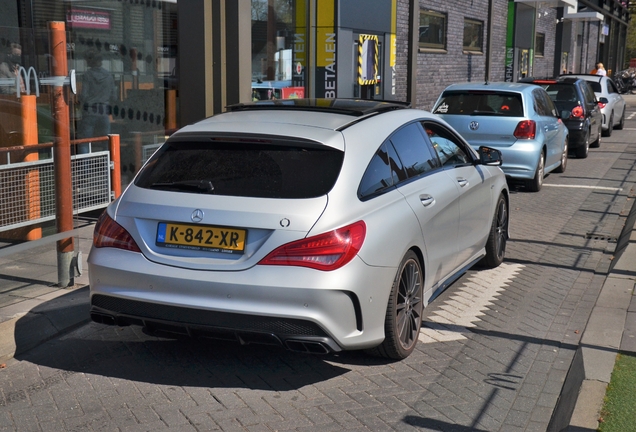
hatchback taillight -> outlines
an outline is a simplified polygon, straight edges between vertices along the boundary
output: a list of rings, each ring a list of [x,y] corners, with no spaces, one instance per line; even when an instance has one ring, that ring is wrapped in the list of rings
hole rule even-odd
[[[117,248],[135,252],[142,252],[132,237],[122,226],[118,224],[104,211],[99,218],[95,227],[93,238],[93,245],[98,248],[107,247]]]
[[[258,263],[264,265],[301,266],[326,271],[338,269],[352,260],[361,248],[366,234],[366,225],[362,220],[350,225],[322,234],[286,244],[274,250]]]
[[[597,102],[599,107],[602,109],[606,107],[607,104],[599,101],[600,102]]]
[[[571,115],[570,118],[583,119],[584,119],[584,111],[582,107],[583,106],[577,105],[579,106],[575,106],[571,111]]]
[[[536,135],[536,122],[532,120],[524,120],[519,122],[514,132],[514,136],[518,139],[534,139]]]

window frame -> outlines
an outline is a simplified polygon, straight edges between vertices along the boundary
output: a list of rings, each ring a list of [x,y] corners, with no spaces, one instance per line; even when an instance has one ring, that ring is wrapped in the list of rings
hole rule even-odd
[[[420,51],[439,52],[447,52],[447,47],[448,21],[448,13],[440,12],[428,9],[424,9],[420,8],[419,15],[418,38],[418,48]],[[424,42],[421,42],[419,36],[419,28],[422,27],[422,19],[423,15],[426,15],[443,19],[442,43],[436,44]]]
[[[483,54],[484,50],[484,22],[480,20],[469,18],[464,17],[463,28],[463,35],[462,48],[464,53],[477,54]],[[470,47],[472,46],[466,44],[466,36],[467,24],[471,25],[475,25],[479,26],[479,31],[478,46]]]
[[[535,46],[534,53],[535,57],[544,57],[545,53],[545,33],[536,33],[535,36]],[[538,43],[541,38],[541,44]],[[539,50],[539,45],[541,48],[541,50]]]

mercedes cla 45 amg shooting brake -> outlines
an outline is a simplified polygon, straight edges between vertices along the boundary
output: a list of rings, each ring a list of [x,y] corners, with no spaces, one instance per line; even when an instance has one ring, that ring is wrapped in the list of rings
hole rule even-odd
[[[151,331],[181,333],[196,337],[231,339],[244,343],[278,344],[295,351],[323,353],[362,349],[376,355],[397,359],[405,358],[416,348],[424,306],[475,263],[494,268],[502,262],[508,237],[509,197],[499,151],[484,147],[475,152],[451,127],[437,116],[396,103],[371,101],[298,99],[233,105],[223,113],[186,127],[172,135],[149,160],[123,194],[106,209],[96,226],[89,260],[91,319],[102,324],[143,326]]]

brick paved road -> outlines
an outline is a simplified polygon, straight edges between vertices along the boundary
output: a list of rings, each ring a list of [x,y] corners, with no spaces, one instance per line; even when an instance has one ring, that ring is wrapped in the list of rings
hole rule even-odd
[[[576,348],[609,267],[615,242],[634,197],[636,146],[636,121],[628,121],[624,131],[616,131],[584,160],[570,159],[566,173],[547,177],[544,189],[538,195],[517,190],[511,196],[512,236],[504,265],[492,271],[471,271],[428,306],[418,350],[403,362],[387,362],[357,353],[323,356],[307,356],[266,347],[162,339],[146,335],[139,328],[113,328],[90,324],[18,357],[0,371],[0,430],[85,431],[119,430],[248,431],[433,430],[456,431],[543,431],[548,427]]]

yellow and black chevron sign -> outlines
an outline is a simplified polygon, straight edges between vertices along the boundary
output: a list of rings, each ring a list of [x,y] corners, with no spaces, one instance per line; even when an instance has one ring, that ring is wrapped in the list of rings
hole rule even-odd
[[[369,85],[376,84],[378,81],[377,77],[378,73],[378,37],[375,35],[360,35],[359,39],[358,48],[359,53],[358,60],[358,83],[361,85]]]

